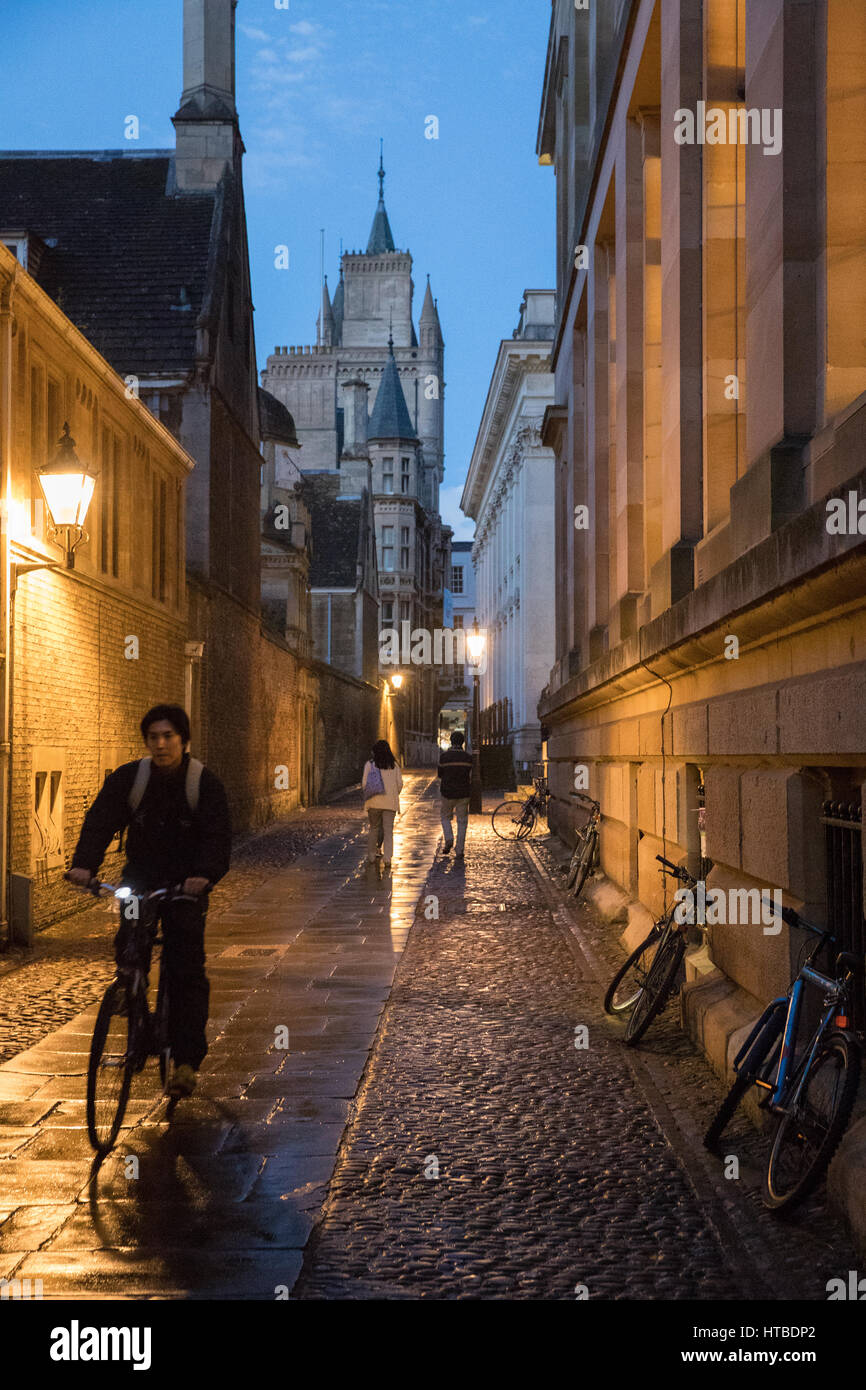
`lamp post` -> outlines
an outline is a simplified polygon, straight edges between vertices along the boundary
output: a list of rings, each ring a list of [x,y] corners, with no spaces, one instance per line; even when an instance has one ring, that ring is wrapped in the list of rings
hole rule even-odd
[[[480,765],[480,669],[486,645],[486,634],[478,628],[477,615],[473,620],[473,626],[467,637],[466,642],[469,663],[473,668],[473,706],[471,736],[472,770],[469,811],[476,814],[482,812],[482,791]]]

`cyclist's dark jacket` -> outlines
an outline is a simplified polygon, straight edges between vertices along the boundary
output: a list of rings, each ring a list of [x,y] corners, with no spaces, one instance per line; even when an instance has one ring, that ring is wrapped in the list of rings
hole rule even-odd
[[[441,754],[437,770],[441,781],[441,794],[444,799],[460,799],[469,797],[471,788],[472,756],[464,749],[453,747]]]
[[[193,812],[187,803],[185,789],[188,754],[175,772],[163,773],[154,765],[143,797],[134,815],[130,813],[129,799],[139,762],[126,763],[108,775],[94,803],[87,812],[71,866],[97,872],[110,842],[118,832],[128,826],[124,880],[143,890],[177,884],[189,877],[203,877],[216,884],[230,868],[231,828],[228,804],[223,783],[206,768],[202,770],[197,811]]]

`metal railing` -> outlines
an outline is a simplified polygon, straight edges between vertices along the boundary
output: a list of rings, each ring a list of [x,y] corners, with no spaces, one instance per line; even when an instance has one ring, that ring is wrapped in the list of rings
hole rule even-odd
[[[824,827],[827,894],[827,925],[836,938],[839,948],[852,953],[862,959],[866,948],[866,927],[863,910],[862,809],[858,802],[825,801],[822,808],[821,823]],[[854,1025],[862,1029],[866,1023],[866,1001],[861,987],[854,995]]]

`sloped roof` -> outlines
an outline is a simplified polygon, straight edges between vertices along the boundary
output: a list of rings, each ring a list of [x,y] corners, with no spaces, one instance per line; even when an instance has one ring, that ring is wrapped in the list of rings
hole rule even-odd
[[[170,196],[166,191],[173,155],[168,151],[139,156],[110,151],[37,156],[0,153],[0,231],[25,230],[38,236],[49,245],[38,265],[35,279],[118,372],[175,375],[189,371],[195,364],[196,326],[205,293],[216,195],[211,193]]]
[[[312,558],[309,581],[312,588],[354,588],[357,581],[357,568],[363,515],[361,498],[340,498],[339,493],[340,478],[334,474],[305,474],[300,489],[311,516]]]
[[[380,197],[369,237],[366,254],[378,254],[395,251],[395,244],[383,198]]]
[[[368,435],[369,440],[386,439],[417,440],[417,435],[411,420],[393,351],[392,344],[369,422]]]
[[[258,390],[260,429],[262,439],[270,438],[293,447],[300,447],[293,417],[285,405],[276,396],[260,386]]]

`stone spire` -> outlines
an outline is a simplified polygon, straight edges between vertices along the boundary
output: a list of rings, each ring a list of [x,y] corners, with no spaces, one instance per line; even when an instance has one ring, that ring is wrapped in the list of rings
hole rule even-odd
[[[425,350],[432,351],[439,347],[444,346],[437,304],[432,295],[429,275],[428,275],[425,295],[419,323],[420,333],[420,346]]]
[[[178,191],[209,191],[216,187],[227,164],[235,166],[243,151],[238,129],[235,95],[235,12],[237,0],[183,0],[183,89],[178,110],[172,119],[176,132],[175,174]]]
[[[377,209],[374,218],[367,247],[367,255],[391,252],[396,250],[384,201],[384,186],[385,172],[383,162],[383,142],[380,140],[380,164],[378,172],[379,186],[379,197]]]
[[[389,342],[389,354],[370,419],[367,439],[374,440],[394,440],[417,441],[417,435],[410,416],[398,371],[391,338]]]
[[[321,310],[317,321],[318,339],[318,345],[330,347],[334,345],[336,336],[334,316],[330,299],[327,280],[325,275],[323,285]]]
[[[334,296],[332,308],[334,323],[334,345],[342,345],[342,327],[345,297],[343,271],[341,263],[339,283]]]

